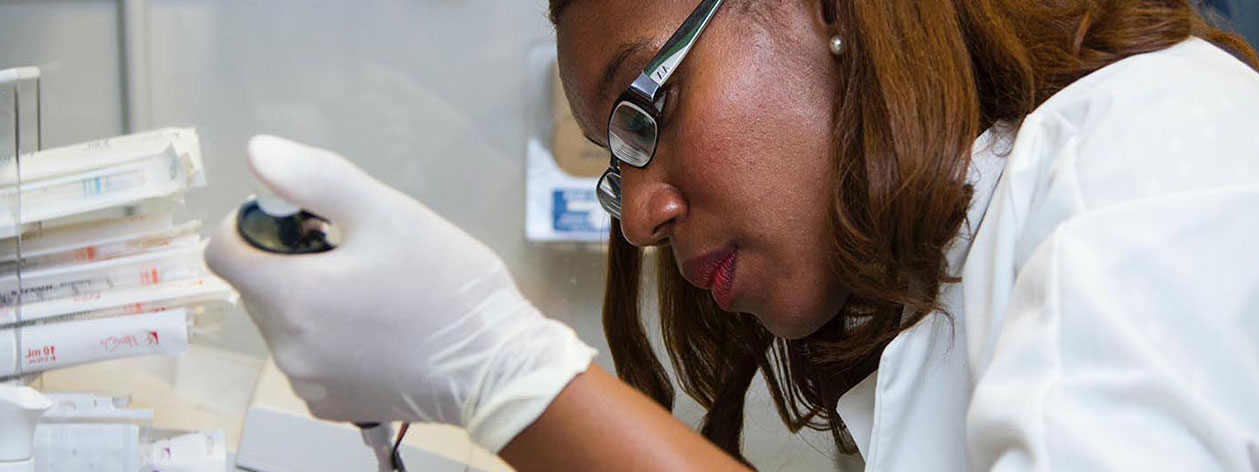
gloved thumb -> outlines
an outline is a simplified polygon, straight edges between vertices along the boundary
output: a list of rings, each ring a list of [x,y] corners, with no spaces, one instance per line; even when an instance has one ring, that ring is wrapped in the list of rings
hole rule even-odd
[[[372,201],[382,185],[345,158],[333,152],[270,135],[259,135],[252,138],[248,144],[249,164],[256,177],[274,194],[297,206],[341,224],[353,225],[363,210],[363,202]]]

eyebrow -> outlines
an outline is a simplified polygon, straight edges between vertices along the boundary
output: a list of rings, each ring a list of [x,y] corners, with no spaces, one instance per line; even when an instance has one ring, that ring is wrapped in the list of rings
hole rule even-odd
[[[598,99],[602,100],[607,97],[628,60],[650,45],[651,41],[645,37],[635,41],[623,43],[604,68],[598,87]],[[583,133],[584,137],[590,142],[606,149],[606,145]]]
[[[605,67],[599,85],[599,94],[600,98],[608,96],[610,90],[614,85],[616,80],[621,73],[621,69],[625,66],[627,60],[637,54],[651,43],[648,38],[643,38],[636,41],[622,44],[620,48]]]

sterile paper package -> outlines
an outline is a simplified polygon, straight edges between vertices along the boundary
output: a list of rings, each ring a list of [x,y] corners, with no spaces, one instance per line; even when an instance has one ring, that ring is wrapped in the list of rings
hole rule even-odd
[[[147,220],[160,219],[160,217],[143,216],[106,221],[112,231],[86,231],[76,226],[35,233],[46,237],[21,236],[22,255],[21,268],[25,271],[105,260],[134,255],[170,247],[196,244],[199,240],[200,221],[196,220],[174,225],[168,216],[164,225],[151,228],[146,227]],[[17,270],[16,249],[8,252],[8,246],[16,247],[16,238],[10,238],[0,242],[0,268],[0,274],[10,274]]]
[[[185,244],[130,256],[83,264],[61,266],[31,271],[22,273],[20,285],[22,303],[27,304],[96,294],[107,290],[156,285],[162,282],[194,278],[208,273],[202,255],[206,242],[193,240]],[[0,307],[13,306],[18,302],[19,280],[15,274],[0,278]],[[16,320],[0,318],[0,325]]]
[[[526,144],[526,237],[534,242],[585,242],[596,243],[606,241],[611,218],[601,208],[596,198],[595,187],[609,160],[608,153],[585,139],[572,116],[555,71],[555,52],[553,43],[533,48],[529,57],[529,74],[533,80],[529,91],[536,97],[530,122],[535,124]]]
[[[186,308],[161,312],[30,325],[0,330],[0,380],[7,380],[22,375],[110,359],[150,355],[178,355],[187,348],[191,323],[195,322]]]
[[[198,306],[233,305],[237,302],[238,294],[224,281],[210,274],[196,277],[125,288],[112,289],[85,295],[23,304],[21,316],[24,322],[91,315],[95,317],[132,314]],[[15,307],[0,307],[0,320],[7,320],[10,324],[16,321]],[[9,326],[0,322],[0,327]]]
[[[174,211],[176,207],[172,206],[159,213],[145,212],[134,214],[126,214],[120,213],[113,217],[97,219],[58,226],[45,226],[24,232],[20,240],[23,257],[29,257],[83,247],[108,241],[112,239],[129,239],[167,230],[176,226],[174,222]],[[18,237],[0,238],[0,261],[15,261]]]
[[[162,215],[169,214],[184,206],[183,196],[174,196],[167,198],[148,199],[130,203],[120,206],[103,208],[56,219],[22,224],[21,229],[24,242],[26,236],[37,232],[70,226],[149,215]],[[11,231],[6,233],[0,233],[0,239],[12,240],[17,233]]]
[[[196,131],[190,129],[168,128],[138,134],[112,138],[37,152],[21,163],[22,184],[0,187],[0,205],[20,204],[20,222],[24,227],[113,207],[120,207],[151,199],[178,197],[191,188],[205,185],[205,179]],[[18,221],[12,221],[12,215],[0,214],[0,229],[16,228]],[[0,233],[0,237],[13,236],[9,234]]]
[[[179,164],[187,169],[191,187],[203,187],[206,183],[198,133],[194,128],[163,128],[133,134],[102,139],[61,147],[38,151],[27,161],[22,162],[23,182],[36,182],[113,167],[158,156],[175,155],[183,162]]]

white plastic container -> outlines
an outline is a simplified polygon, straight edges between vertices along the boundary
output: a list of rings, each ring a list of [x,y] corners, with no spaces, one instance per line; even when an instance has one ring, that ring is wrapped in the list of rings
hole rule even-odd
[[[40,424],[35,432],[34,470],[38,472],[87,471],[97,470],[140,471],[141,458],[138,452],[140,445],[140,426],[133,424],[107,424],[85,423],[81,424]]]

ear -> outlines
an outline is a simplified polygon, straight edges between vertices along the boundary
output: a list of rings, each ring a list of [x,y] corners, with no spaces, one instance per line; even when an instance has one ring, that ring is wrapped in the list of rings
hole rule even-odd
[[[812,0],[819,14],[821,20],[824,24],[833,28],[838,18],[836,10],[835,0]]]
[[[827,39],[838,33],[838,17],[836,3],[837,0],[805,0],[812,14],[815,30],[822,34]]]

